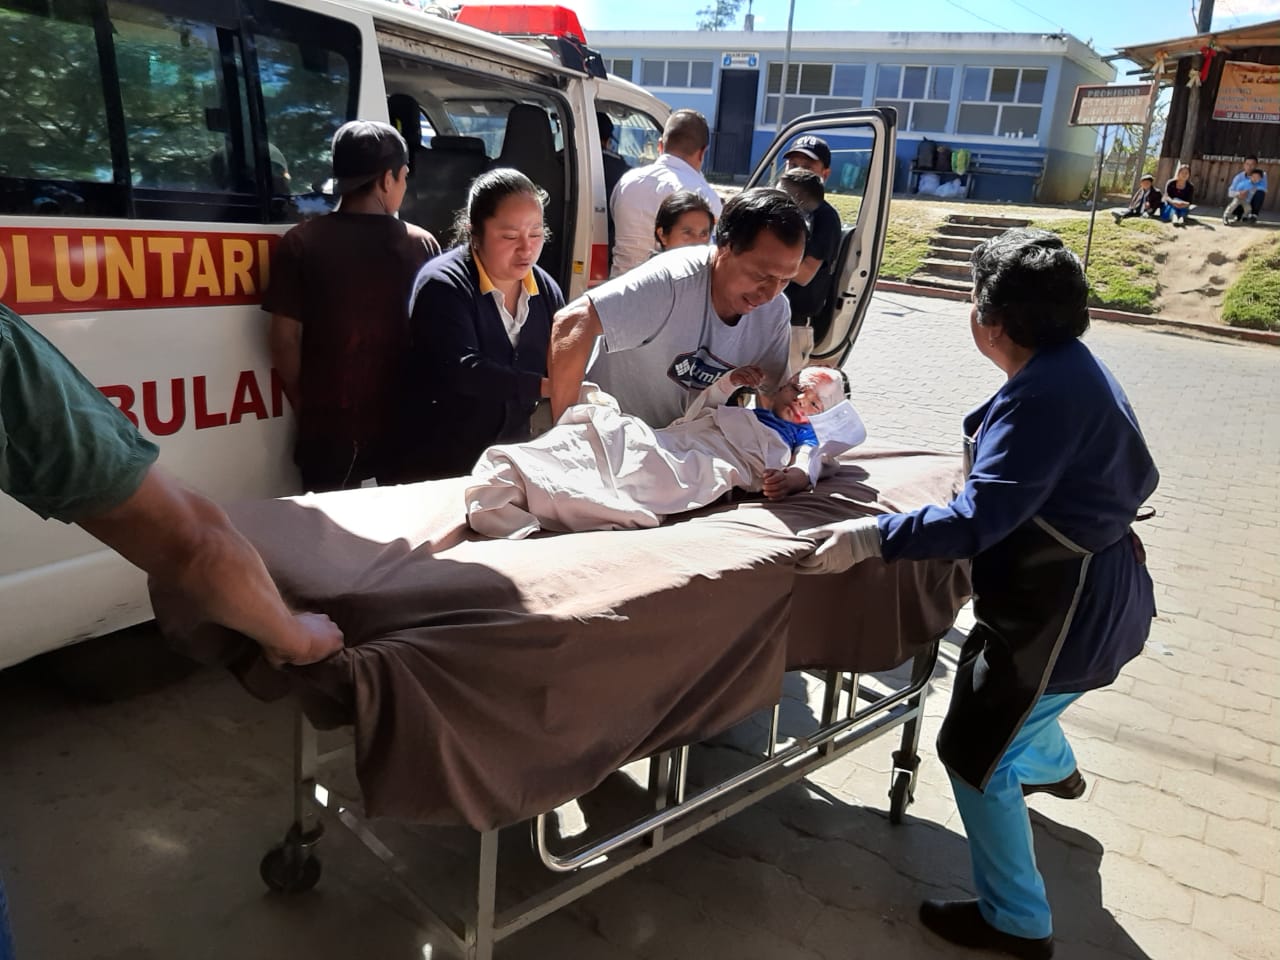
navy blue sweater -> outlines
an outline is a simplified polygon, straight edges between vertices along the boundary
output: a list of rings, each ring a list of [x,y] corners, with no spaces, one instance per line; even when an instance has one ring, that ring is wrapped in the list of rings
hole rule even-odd
[[[481,452],[490,445],[529,439],[529,418],[541,394],[553,315],[565,302],[557,284],[543,269],[533,267],[538,294],[530,296],[528,316],[513,347],[492,294],[482,293],[480,276],[469,248],[461,245],[427,263],[417,275],[410,303],[411,371],[403,439],[408,449],[403,481],[468,474]]]
[[[1077,610],[1046,689],[1050,693],[1079,692],[1111,683],[1126,662],[1141,651],[1154,612],[1151,579],[1137,562],[1128,530],[1139,507],[1155,490],[1159,477],[1133,411],[1119,383],[1082,342],[1075,340],[1056,348],[1040,350],[992,398],[965,417],[965,434],[975,438],[974,462],[963,491],[949,505],[878,517],[884,559],[972,558],[997,543],[1037,515],[1078,545],[1094,553]]]

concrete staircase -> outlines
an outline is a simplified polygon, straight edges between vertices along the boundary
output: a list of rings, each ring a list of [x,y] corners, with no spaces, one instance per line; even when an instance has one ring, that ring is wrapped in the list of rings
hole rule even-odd
[[[990,216],[954,215],[949,215],[930,241],[928,252],[919,270],[909,278],[912,283],[968,293],[972,286],[969,262],[971,251],[982,241],[1000,234],[1009,229],[1028,226],[1029,220]]]

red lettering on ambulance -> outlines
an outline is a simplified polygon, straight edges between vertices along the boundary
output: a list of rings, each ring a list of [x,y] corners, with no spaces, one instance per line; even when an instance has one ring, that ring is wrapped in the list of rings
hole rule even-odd
[[[239,423],[246,414],[253,413],[258,420],[266,419],[268,415],[265,403],[255,375],[252,370],[241,371],[237,381],[234,398],[228,422],[232,424]]]
[[[99,387],[100,392],[115,404],[119,410],[135,427],[139,427],[139,421],[132,408],[135,402],[135,392],[131,386],[121,384]]]
[[[194,422],[196,430],[222,426],[227,423],[227,414],[219,412],[211,414],[208,410],[207,391],[207,379],[204,375],[194,377],[192,382],[193,395]]]
[[[283,379],[276,369],[272,367],[270,377],[271,405],[271,416],[274,418],[283,416],[285,401],[285,393]]]
[[[175,378],[170,381],[170,415],[168,420],[161,419],[158,407],[158,382],[153,380],[146,381],[142,384],[143,404],[143,418],[147,430],[157,436],[167,436],[178,432],[183,426],[186,416],[185,387],[183,379]]]

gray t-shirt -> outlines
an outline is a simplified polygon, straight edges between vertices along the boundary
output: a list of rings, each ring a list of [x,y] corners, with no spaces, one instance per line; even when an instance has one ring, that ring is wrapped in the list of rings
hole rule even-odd
[[[712,306],[710,286],[712,247],[698,246],[671,250],[588,292],[599,315],[604,335],[600,351],[587,376],[616,398],[624,412],[638,416],[653,427],[664,427],[682,415],[697,395],[726,372],[742,365],[759,364],[775,385],[787,376],[790,341],[790,306],[782,294],[744,315],[732,326],[720,319]]]

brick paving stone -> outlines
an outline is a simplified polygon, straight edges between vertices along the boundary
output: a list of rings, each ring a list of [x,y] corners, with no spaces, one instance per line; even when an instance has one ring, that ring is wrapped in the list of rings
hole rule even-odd
[[[1269,815],[1267,799],[1225,779],[1193,771],[1167,769],[1161,775],[1158,783],[1161,790],[1178,795],[1191,805],[1227,819],[1246,819],[1263,823]]]
[[[1236,682],[1205,677],[1183,676],[1182,687],[1229,709],[1264,713],[1269,712],[1273,697]]]
[[[1140,950],[1139,956],[1153,960],[1164,958],[1171,960],[1234,960],[1235,956],[1227,945],[1216,937],[1190,927],[1185,921],[1153,920],[1120,915],[1122,926]],[[1055,953],[1056,960],[1063,959]]]
[[[1280,878],[1272,876],[1266,878],[1263,902],[1264,906],[1280,915]]]
[[[1117,855],[1109,852],[1102,860],[1100,874],[1108,908],[1146,919],[1165,919],[1185,923],[1193,908],[1194,892],[1169,877],[1163,870],[1131,857]]]
[[[1274,872],[1280,863],[1280,832],[1270,827],[1243,820],[1228,820],[1212,816],[1208,821],[1204,837],[1207,843],[1236,857],[1242,862],[1263,871]]]
[[[1210,757],[1249,758],[1265,761],[1269,754],[1269,744],[1252,736],[1243,730],[1229,728],[1206,721],[1174,718],[1171,734],[1205,750]],[[1270,705],[1257,708],[1256,712],[1266,714]]]
[[[1155,760],[1119,745],[1093,739],[1077,739],[1073,744],[1080,769],[1086,773],[1105,777],[1114,781],[1153,784],[1161,777],[1161,764]]]
[[[1221,940],[1243,960],[1275,960],[1277,947],[1280,942],[1280,916],[1260,903],[1233,896],[1215,897],[1198,891],[1195,896],[1192,924],[1195,929],[1211,934]]]
[[[1163,836],[1182,836],[1198,839],[1204,838],[1209,815],[1202,811],[1188,806],[1177,796],[1165,793],[1145,784],[1121,783],[1100,779],[1090,799],[1091,803],[1114,814],[1128,823],[1144,829],[1158,823]],[[1246,821],[1223,821],[1246,823]]]
[[[1144,837],[1141,850],[1142,859],[1161,870],[1169,877],[1188,887],[1218,896],[1236,895],[1255,901],[1261,900],[1264,878],[1261,869],[1250,866],[1235,855],[1185,837],[1170,837],[1161,832],[1148,831]]]

